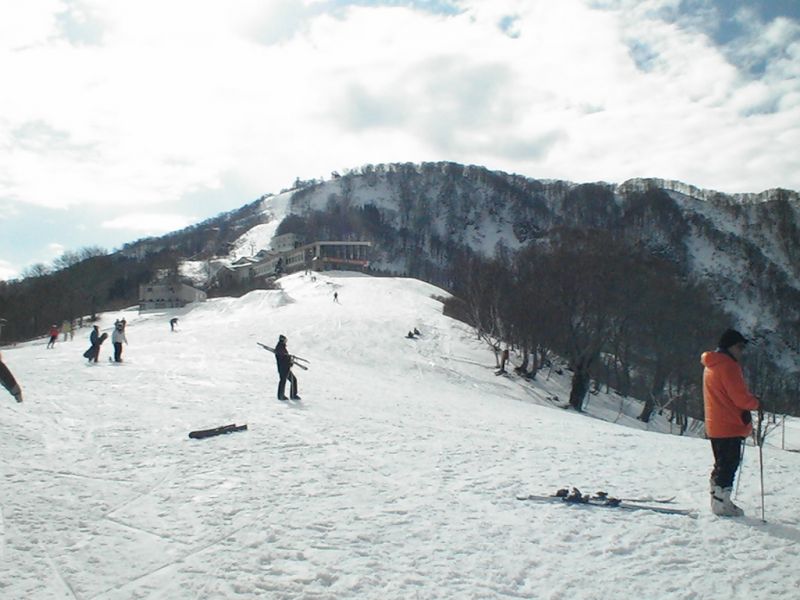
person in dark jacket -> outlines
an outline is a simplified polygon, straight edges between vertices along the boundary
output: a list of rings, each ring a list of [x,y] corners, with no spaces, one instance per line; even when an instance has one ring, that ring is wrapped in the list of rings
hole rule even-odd
[[[710,440],[714,457],[714,465],[710,479],[711,511],[718,516],[743,516],[743,510],[733,503],[731,497],[735,475],[741,460],[741,447],[744,439],[752,432],[750,411],[759,409],[759,401],[747,388],[740,363],[747,340],[742,334],[729,328],[722,335],[715,351],[702,353],[701,362],[704,366],[703,389],[706,435]]]
[[[106,333],[100,335],[98,326],[94,324],[90,337],[90,348],[82,355],[90,362],[98,362],[100,347],[107,337],[108,337]]]
[[[13,375],[5,364],[2,359],[2,354],[0,354],[0,382],[9,392],[20,404],[23,400],[21,389]]]
[[[290,382],[290,398],[294,400],[299,400],[297,379],[291,370],[293,363],[293,358],[288,352],[286,345],[287,339],[284,335],[280,335],[275,348],[275,354],[279,378],[279,382],[277,396],[279,400],[289,400],[285,395],[285,387],[287,380]]]

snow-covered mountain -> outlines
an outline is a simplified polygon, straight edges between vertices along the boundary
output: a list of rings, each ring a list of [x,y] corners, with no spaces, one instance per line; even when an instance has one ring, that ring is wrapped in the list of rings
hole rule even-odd
[[[757,450],[747,447],[737,500],[750,516],[738,520],[713,517],[707,509],[710,445],[700,437],[663,435],[669,425],[659,416],[647,425],[634,419],[640,410],[630,400],[600,393],[589,398],[586,416],[555,407],[566,399],[569,375],[542,371],[536,381],[494,375],[494,356],[465,325],[442,315],[443,290],[413,279],[368,277],[345,273],[295,274],[279,280],[280,288],[163,312],[139,313],[133,310],[101,315],[103,331],[125,316],[128,340],[121,366],[105,362],[111,348],[104,346],[99,365],[84,364],[88,328],[49,351],[43,339],[3,349],[3,358],[23,387],[25,402],[0,395],[0,598],[85,600],[236,598],[318,599],[503,598],[640,599],[795,598],[799,589],[800,527],[796,506],[800,454],[781,450],[780,431],[771,435],[764,450],[766,525],[759,520],[761,504]],[[549,493],[568,485],[630,497],[676,496],[674,505],[698,510],[695,517],[518,501],[517,494]],[[289,338],[289,350],[309,360],[309,371],[298,371],[302,402],[276,401],[275,359],[255,342],[273,343],[281,332]],[[249,430],[204,440],[188,440],[190,430],[235,422],[248,424]],[[800,450],[798,421],[788,421],[785,446]],[[415,326],[422,332],[418,340],[404,337]],[[168,321],[177,315],[179,331],[172,333]]]
[[[701,281],[711,290],[719,306],[732,315],[736,325],[761,341],[776,362],[789,372],[800,371],[800,199],[796,192],[778,189],[755,194],[724,194],[678,182],[656,179],[634,179],[617,185],[604,183],[578,184],[563,181],[537,180],[476,167],[447,163],[371,165],[328,181],[307,183],[304,187],[263,199],[262,209],[269,224],[258,226],[237,239],[233,256],[242,256],[242,248],[259,248],[250,242],[256,237],[262,243],[287,214],[307,216],[315,212],[359,209],[367,215],[367,224],[359,234],[376,241],[374,268],[442,283],[436,276],[447,263],[452,249],[463,245],[488,257],[501,248],[517,251],[527,244],[546,239],[562,227],[597,228],[613,231],[632,244],[646,246],[651,252],[670,259],[689,280]]]

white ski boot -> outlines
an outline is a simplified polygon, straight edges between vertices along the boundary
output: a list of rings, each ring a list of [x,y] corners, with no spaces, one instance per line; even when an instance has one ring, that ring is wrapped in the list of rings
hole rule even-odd
[[[744,515],[744,511],[739,507],[733,503],[730,497],[732,492],[732,487],[723,488],[719,486],[713,486],[710,496],[711,500],[711,510],[713,514],[720,516],[732,516],[736,517]]]

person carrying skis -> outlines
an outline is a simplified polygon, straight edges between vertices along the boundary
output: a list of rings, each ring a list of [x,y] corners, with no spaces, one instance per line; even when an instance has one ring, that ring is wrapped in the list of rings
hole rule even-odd
[[[290,398],[294,400],[300,400],[298,393],[298,385],[296,376],[292,373],[291,368],[293,365],[293,358],[288,352],[286,345],[287,339],[284,335],[280,335],[274,351],[279,377],[279,382],[277,395],[278,399],[284,401],[289,399],[285,395],[285,387],[287,380],[290,382]]]
[[[114,331],[112,334],[112,343],[114,347],[114,362],[118,363],[122,362],[122,343],[128,344],[125,332],[125,324],[124,320],[116,323]]]
[[[2,354],[0,354],[0,382],[9,392],[19,404],[23,401],[21,389],[13,375],[5,364],[2,359]]]
[[[744,511],[730,500],[734,479],[741,460],[741,448],[744,440],[752,431],[750,411],[759,409],[759,401],[747,388],[740,363],[748,340],[736,330],[728,329],[722,335],[715,351],[702,353],[701,362],[704,366],[703,379],[703,389],[706,436],[710,440],[714,457],[714,465],[710,479],[710,490],[711,510],[716,516],[742,516]]]

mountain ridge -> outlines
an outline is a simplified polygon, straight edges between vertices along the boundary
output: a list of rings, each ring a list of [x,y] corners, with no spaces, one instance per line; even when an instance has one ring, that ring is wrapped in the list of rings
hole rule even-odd
[[[783,367],[797,371],[800,358],[800,194],[779,187],[756,193],[728,194],[673,180],[650,177],[629,179],[619,184],[601,182],[587,183],[533,178],[453,162],[368,164],[327,180],[298,181],[293,188],[276,195],[269,194],[221,217],[208,220],[208,227],[239,227],[240,233],[201,250],[205,257],[225,256],[251,228],[269,223],[279,233],[287,231],[280,221],[290,216],[307,220],[315,214],[358,210],[369,213],[375,222],[357,232],[351,219],[349,234],[375,241],[374,268],[388,273],[420,277],[441,286],[449,283],[440,276],[454,247],[464,247],[488,257],[545,240],[558,228],[607,229],[634,245],[645,245],[650,253],[671,259],[687,278],[707,284],[720,306],[733,316],[734,325],[748,331],[753,338],[766,339],[776,357],[789,354]],[[169,235],[130,244],[123,252],[169,245]],[[276,213],[274,203],[285,204]]]

